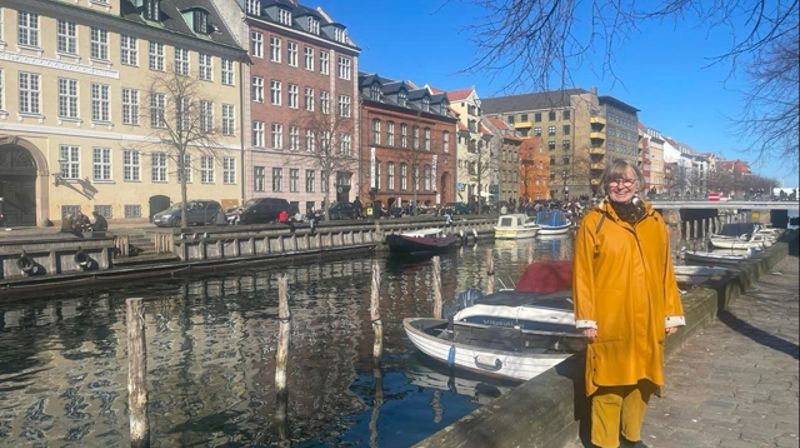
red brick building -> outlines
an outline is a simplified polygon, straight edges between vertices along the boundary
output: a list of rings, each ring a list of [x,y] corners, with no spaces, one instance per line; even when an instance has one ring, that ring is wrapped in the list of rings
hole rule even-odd
[[[359,138],[357,130],[358,114],[358,57],[361,51],[349,37],[344,26],[334,21],[323,10],[304,7],[295,0],[246,0],[246,23],[248,27],[250,64],[246,77],[245,97],[249,102],[249,114],[244,119],[244,198],[280,197],[296,204],[301,212],[322,208],[323,199],[349,201],[353,199],[357,190],[352,184],[357,178]]]
[[[535,136],[522,139],[519,151],[519,166],[520,172],[519,179],[519,198],[527,200],[540,200],[551,199],[549,182],[550,176],[550,162],[549,151],[545,151],[542,137],[538,136]]]
[[[360,150],[361,169],[359,169],[362,200],[378,200],[385,207],[401,206],[416,198],[418,204],[432,206],[455,201],[456,163],[456,119],[451,113],[446,95],[442,93],[434,93],[427,87],[419,88],[410,82],[387,79],[374,74],[360,73],[359,80],[361,103],[360,113],[362,144]]]

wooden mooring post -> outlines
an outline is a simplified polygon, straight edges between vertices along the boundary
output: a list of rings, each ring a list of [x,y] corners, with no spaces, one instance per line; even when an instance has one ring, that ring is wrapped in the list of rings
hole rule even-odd
[[[286,275],[283,274],[278,277],[278,294],[279,302],[278,311],[279,327],[278,344],[276,354],[275,388],[276,394],[276,408],[275,419],[278,432],[279,442],[279,446],[284,447],[289,447],[288,420],[288,402],[287,379],[286,371],[288,356],[289,337],[291,329],[291,315],[288,303],[288,280]]]
[[[383,332],[380,311],[380,301],[379,297],[380,285],[380,268],[377,261],[374,261],[372,265],[372,274],[371,291],[370,310],[371,320],[374,332],[373,358],[379,361],[382,356],[383,344]]]
[[[433,318],[438,319],[442,319],[442,312],[443,308],[442,301],[441,266],[440,257],[435,255],[432,259],[432,284],[434,297]]]
[[[486,250],[487,266],[486,270],[487,278],[486,294],[492,294],[494,291],[494,267],[493,252],[491,248]]]
[[[146,448],[150,446],[150,431],[147,410],[147,394],[146,383],[147,357],[144,312],[141,298],[128,298],[126,302],[126,318],[128,362],[128,396],[131,448]]]

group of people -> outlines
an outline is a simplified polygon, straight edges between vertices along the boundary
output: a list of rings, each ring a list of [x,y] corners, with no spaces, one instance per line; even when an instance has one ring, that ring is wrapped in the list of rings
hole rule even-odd
[[[89,219],[88,215],[83,214],[81,210],[76,211],[78,212],[68,214],[62,219],[61,228],[61,233],[70,233],[78,236],[82,236],[84,232],[95,232],[108,230],[108,223],[105,217],[96,211],[92,211],[93,221]]]

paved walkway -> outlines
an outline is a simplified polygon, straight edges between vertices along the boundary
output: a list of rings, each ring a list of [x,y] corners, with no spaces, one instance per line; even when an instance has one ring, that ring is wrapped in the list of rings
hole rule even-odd
[[[762,276],[757,285],[745,295],[739,297],[727,313],[688,340],[685,345],[668,360],[666,366],[667,385],[663,399],[653,398],[642,433],[643,440],[649,447],[666,448],[672,447],[689,448],[716,447],[732,448],[769,447],[800,447],[800,416],[798,411],[799,351],[798,347],[799,331],[798,256],[788,256],[768,274]],[[568,448],[583,447],[576,440]]]

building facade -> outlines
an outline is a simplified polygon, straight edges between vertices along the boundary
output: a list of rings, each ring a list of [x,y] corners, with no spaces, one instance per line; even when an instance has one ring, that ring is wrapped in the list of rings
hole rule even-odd
[[[549,182],[550,176],[550,158],[545,150],[541,137],[528,137],[522,139],[519,152],[520,163],[519,170],[519,196],[521,201],[530,201],[551,199]]]
[[[324,201],[351,201],[358,193],[358,149],[360,145],[358,91],[358,59],[360,50],[348,35],[346,27],[336,22],[320,8],[312,9],[293,1],[247,0],[245,4],[251,66],[247,68],[248,89],[244,92],[249,109],[248,126],[245,135],[245,182],[244,195],[246,199],[262,197],[283,197],[303,212],[322,208]]]
[[[241,62],[245,56],[220,17],[219,9],[206,1],[180,2],[169,0],[80,0],[69,2],[7,0],[0,7],[0,194],[4,199],[7,225],[46,225],[60,220],[66,213],[96,211],[113,222],[119,220],[142,221],[180,199],[181,179],[186,178],[189,199],[214,199],[226,204],[237,204],[241,198],[240,86]],[[173,140],[169,129],[186,129],[200,126],[206,139],[189,141],[185,158],[179,161]],[[175,101],[174,85],[192,86],[181,101]]]
[[[495,154],[497,178],[495,182],[490,181],[490,190],[495,184],[499,202],[516,203],[519,199],[520,171],[520,147],[522,143],[522,139],[518,137],[516,131],[501,118],[486,116],[480,122],[492,136],[489,142],[491,152]]]
[[[666,188],[665,175],[664,148],[664,138],[659,131],[644,126],[644,133],[648,143],[648,151],[650,170],[650,176],[648,180],[649,185],[654,189],[656,193],[660,194],[664,193]]]
[[[455,198],[456,160],[456,119],[450,109],[450,104],[445,93],[435,93],[427,86],[419,88],[413,83],[385,78],[374,74],[363,73],[359,75],[360,92],[362,145],[360,149],[360,197],[370,201],[380,201],[382,206],[388,209],[402,206],[410,201],[416,201],[418,205],[432,206],[453,202]]]
[[[457,145],[457,201],[472,203],[489,203],[496,199],[496,194],[491,194],[490,187],[492,178],[496,178],[496,160],[493,156],[489,142],[492,136],[482,130],[480,122],[483,115],[482,102],[474,88],[469,88],[446,92],[451,106],[459,118]]]

